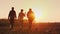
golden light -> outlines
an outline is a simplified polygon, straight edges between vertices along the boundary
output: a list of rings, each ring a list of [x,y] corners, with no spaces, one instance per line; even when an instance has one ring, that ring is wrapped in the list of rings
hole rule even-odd
[[[26,17],[22,18],[25,20],[28,20],[28,18]]]
[[[39,23],[42,17],[42,10],[41,10],[37,8],[32,8],[33,13],[34,11],[35,16],[35,20],[33,20],[37,23]],[[27,15],[26,17],[25,15],[24,20],[28,20]]]
[[[40,22],[40,18],[42,17],[42,11],[40,9],[34,8],[33,9],[35,16],[35,20],[37,23]]]

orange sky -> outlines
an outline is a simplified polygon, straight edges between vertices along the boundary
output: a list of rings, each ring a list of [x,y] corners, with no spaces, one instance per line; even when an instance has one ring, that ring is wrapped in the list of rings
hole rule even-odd
[[[21,8],[23,8],[26,13],[30,7],[31,8],[32,8],[34,12],[36,7],[36,11],[38,11],[39,10],[42,15],[41,17],[40,15],[40,19],[39,17],[40,21],[47,22],[53,22],[51,21],[56,22],[60,22],[60,0],[0,0],[0,18],[8,18],[9,11],[10,11],[12,6],[16,7],[15,8],[15,12],[16,11],[18,17],[18,13],[19,13]]]

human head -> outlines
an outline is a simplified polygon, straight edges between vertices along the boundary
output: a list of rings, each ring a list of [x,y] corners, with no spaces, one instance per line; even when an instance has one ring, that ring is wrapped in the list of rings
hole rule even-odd
[[[21,9],[21,12],[23,12],[23,9]]]
[[[14,7],[12,7],[12,10],[14,10]]]
[[[29,7],[29,11],[32,11],[31,7],[30,9]]]
[[[32,10],[33,9],[29,8],[29,12],[32,12]]]

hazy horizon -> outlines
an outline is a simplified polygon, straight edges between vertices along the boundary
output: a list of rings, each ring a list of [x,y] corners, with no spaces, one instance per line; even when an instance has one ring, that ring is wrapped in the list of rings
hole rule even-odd
[[[24,9],[24,12],[28,12],[29,8],[32,8],[33,11],[41,12],[39,13],[42,14],[39,19],[39,21],[46,22],[60,22],[60,0],[0,0],[0,19],[4,18],[8,18],[9,11],[10,11],[12,6],[16,7],[15,8],[15,10],[18,18],[18,15],[21,9]],[[35,9],[36,9],[36,10],[35,11]]]

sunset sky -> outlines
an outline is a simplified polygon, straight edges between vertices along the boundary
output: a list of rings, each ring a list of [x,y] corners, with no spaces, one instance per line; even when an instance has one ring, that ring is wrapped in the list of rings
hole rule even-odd
[[[20,11],[20,9],[24,9],[24,12],[28,12],[29,8],[32,8],[33,12],[34,10],[36,14],[37,11],[38,16],[40,16],[39,19],[39,21],[44,22],[60,22],[60,0],[0,0],[0,19],[4,18],[8,18],[9,11],[10,11],[12,6],[16,7],[15,8],[15,10],[17,15],[17,17]],[[40,12],[40,15],[39,14]]]

